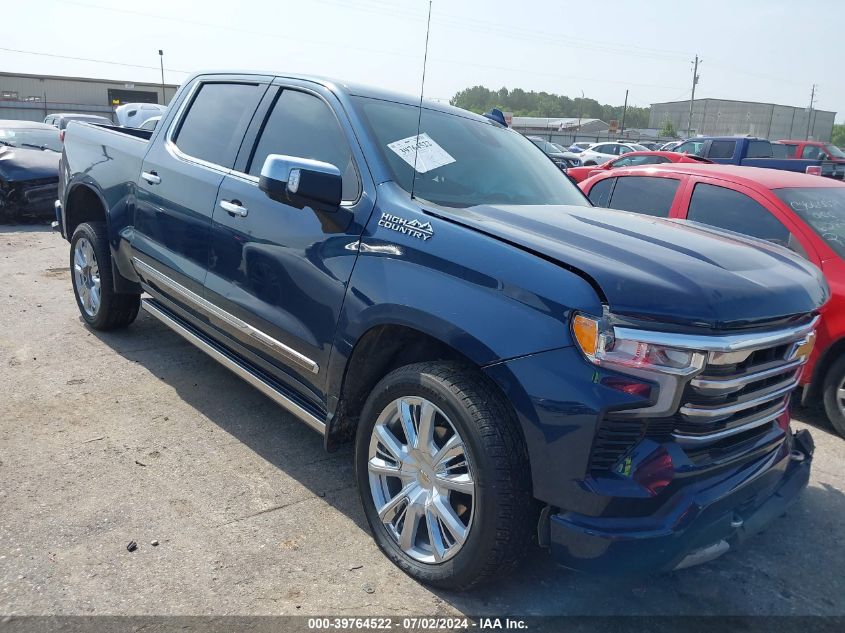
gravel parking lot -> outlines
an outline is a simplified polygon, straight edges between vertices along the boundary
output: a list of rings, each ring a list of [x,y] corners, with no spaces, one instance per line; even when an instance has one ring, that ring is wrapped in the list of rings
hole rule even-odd
[[[814,614],[845,615],[845,545],[841,531],[845,521],[845,442],[831,431],[818,412],[801,411],[795,427],[812,426],[817,448],[811,485],[795,507],[750,544],[702,567],[646,579],[612,579],[584,576],[556,567],[542,551],[536,551],[514,577],[466,595],[433,591],[407,578],[383,557],[371,540],[354,487],[350,451],[326,454],[319,436],[144,313],[128,331],[98,334],[82,326],[70,287],[67,243],[44,227],[0,227],[0,277],[3,281],[0,317],[0,614],[276,614],[409,615]],[[125,546],[134,539],[139,548],[130,554]]]

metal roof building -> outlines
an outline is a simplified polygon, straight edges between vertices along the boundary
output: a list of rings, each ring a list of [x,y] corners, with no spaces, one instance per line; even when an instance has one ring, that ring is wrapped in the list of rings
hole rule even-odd
[[[694,100],[691,135],[719,136],[724,135],[750,135],[774,140],[783,139],[808,139],[830,141],[836,112],[814,110],[810,112],[807,108],[765,103],[706,98]],[[670,121],[679,135],[687,134],[690,100],[651,104],[649,127],[662,128],[666,121]]]
[[[167,103],[173,96],[178,86],[167,83],[164,87],[164,101],[162,97],[162,85],[158,83],[134,82],[89,78],[25,74],[0,72],[0,119],[42,121],[49,113],[70,112],[103,115],[111,118],[115,107],[127,102]]]
[[[609,129],[609,124],[598,119],[571,117],[531,117],[513,116],[511,127],[521,132],[528,133],[570,132],[589,133],[601,132]]]

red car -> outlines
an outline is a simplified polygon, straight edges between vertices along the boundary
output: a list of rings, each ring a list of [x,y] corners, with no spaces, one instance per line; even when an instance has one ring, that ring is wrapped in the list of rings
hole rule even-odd
[[[845,153],[836,146],[829,142],[797,140],[781,140],[777,143],[788,146],[789,158],[798,158],[818,160],[825,160],[837,163],[845,163]]]
[[[573,167],[566,170],[567,175],[576,182],[581,182],[589,177],[604,171],[624,167],[629,167],[670,163],[710,163],[711,161],[697,156],[665,151],[637,151],[627,153],[615,159],[610,160],[599,166],[593,165],[589,166]]]
[[[845,182],[789,171],[722,165],[675,165],[618,169],[597,174],[578,185],[595,205],[668,218],[687,219],[777,243],[790,249],[813,263],[823,271],[831,290],[831,300],[823,307],[815,348],[800,380],[804,387],[802,401],[806,404],[823,402],[828,417],[838,432],[845,437]]]

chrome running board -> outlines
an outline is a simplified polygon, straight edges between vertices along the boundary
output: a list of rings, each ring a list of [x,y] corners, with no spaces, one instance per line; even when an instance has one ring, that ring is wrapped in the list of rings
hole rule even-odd
[[[320,434],[325,434],[326,422],[314,415],[285,394],[277,387],[254,372],[244,363],[239,361],[223,351],[209,339],[197,334],[164,310],[151,299],[142,299],[141,306],[144,310],[228,369],[260,391]]]

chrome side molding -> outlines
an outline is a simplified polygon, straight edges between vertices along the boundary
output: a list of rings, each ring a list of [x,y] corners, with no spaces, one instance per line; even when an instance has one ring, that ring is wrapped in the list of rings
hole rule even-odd
[[[319,433],[324,434],[326,426],[325,422],[305,409],[293,400],[288,397],[271,384],[222,352],[162,310],[150,299],[143,299],[141,303],[143,309],[178,334],[225,367],[250,384]]]
[[[319,373],[319,367],[316,362],[247,323],[241,319],[225,311],[177,282],[148,264],[133,256],[134,267],[141,273],[153,279],[165,286],[211,318],[216,319],[238,330],[260,343],[271,351],[280,355],[315,374]]]

